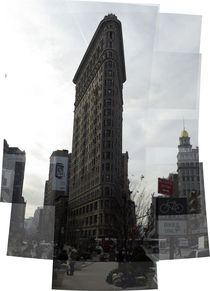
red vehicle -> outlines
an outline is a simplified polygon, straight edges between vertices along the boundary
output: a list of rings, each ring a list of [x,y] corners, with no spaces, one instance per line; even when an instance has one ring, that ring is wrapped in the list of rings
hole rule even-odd
[[[109,253],[102,252],[99,256],[99,260],[102,261],[108,261],[110,256]]]

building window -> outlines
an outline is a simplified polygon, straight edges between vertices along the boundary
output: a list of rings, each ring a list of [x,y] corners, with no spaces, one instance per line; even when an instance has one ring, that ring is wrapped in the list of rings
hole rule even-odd
[[[111,130],[108,129],[104,131],[105,135],[105,137],[110,137],[111,135]]]
[[[94,222],[96,225],[97,221],[97,215],[94,215]]]
[[[92,224],[92,216],[90,216],[89,220],[90,218],[90,222],[89,222],[91,226]]]
[[[111,155],[111,153],[109,152],[105,152],[104,155],[105,160],[106,159],[110,159]]]
[[[109,224],[109,215],[107,214],[105,214],[105,224]]]
[[[110,192],[110,188],[109,187],[105,187],[105,196],[109,196]]]
[[[105,81],[105,85],[108,86],[112,86],[113,84],[113,80],[111,79],[106,79]]]
[[[113,93],[112,89],[107,89],[107,94],[110,95],[114,95],[111,93]]]
[[[100,214],[100,224],[103,224],[103,216],[104,215]]]
[[[105,109],[104,112],[105,117],[106,116],[110,116],[111,114],[111,109]]]
[[[100,203],[100,208],[103,209],[103,200],[101,200]]]
[[[112,70],[108,70],[105,72],[105,76],[111,77],[112,75],[113,77],[113,71]]]
[[[107,37],[112,40],[114,39],[114,32],[112,31],[108,31],[107,33]]]
[[[94,205],[94,210],[97,210],[97,202],[95,202]]]
[[[106,141],[104,145],[105,148],[110,148],[111,146],[111,141]]]
[[[110,97],[109,99],[105,99],[104,102],[105,107],[106,106],[110,106],[111,104],[112,103]]]
[[[103,49],[103,45],[104,43],[103,38],[100,42],[100,49],[102,52]]]
[[[89,205],[87,205],[86,207],[86,211],[88,214],[89,210]]]
[[[110,169],[110,163],[106,163],[106,166],[105,168],[108,172]]]
[[[104,125],[107,126],[111,126],[111,119],[105,119],[104,121]]]
[[[110,89],[105,89],[104,92],[105,90],[105,95],[106,95],[110,96],[114,94],[113,93],[112,89],[108,88]]]
[[[109,200],[105,200],[105,209],[109,208]]]

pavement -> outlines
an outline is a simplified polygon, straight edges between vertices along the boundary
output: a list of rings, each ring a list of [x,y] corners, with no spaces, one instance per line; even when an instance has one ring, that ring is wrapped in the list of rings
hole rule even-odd
[[[73,276],[68,276],[65,270],[61,270],[57,271],[57,278],[53,280],[52,287],[53,289],[75,290],[119,290],[122,288],[111,285],[106,282],[106,277],[109,272],[114,269],[118,267],[118,263],[114,262],[88,262],[84,264],[81,270],[77,270],[75,271]]]
[[[52,289],[63,290],[122,290],[122,288],[106,282],[106,278],[109,272],[119,267],[117,262],[86,262],[79,271],[75,265],[76,269],[73,276],[68,276],[65,269],[61,269],[55,270],[56,274],[56,280],[54,276],[52,285]],[[138,286],[131,288],[127,288],[127,290],[134,290],[139,289],[137,290],[153,289],[156,287],[153,281],[153,274],[151,273],[148,278],[148,284],[142,287]]]
[[[169,254],[169,248],[168,250],[164,252],[162,251],[161,250],[159,254],[149,253],[151,252],[146,252],[146,255],[151,259],[156,262],[160,260],[168,260],[170,259]],[[181,248],[181,256],[177,254],[176,250],[174,253],[174,259],[185,259],[189,254],[192,250],[191,248]]]

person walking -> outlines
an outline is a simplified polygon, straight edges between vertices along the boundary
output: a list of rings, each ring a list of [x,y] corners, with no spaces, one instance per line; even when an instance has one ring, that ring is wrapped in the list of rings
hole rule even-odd
[[[177,246],[177,256],[178,254],[181,258],[181,255],[182,257],[181,250],[180,246]]]
[[[74,267],[75,263],[72,258],[71,253],[71,251],[68,256],[67,265],[67,275],[73,276],[74,274]]]

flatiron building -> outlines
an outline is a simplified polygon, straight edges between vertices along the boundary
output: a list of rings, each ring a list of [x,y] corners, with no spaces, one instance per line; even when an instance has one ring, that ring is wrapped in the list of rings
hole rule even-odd
[[[77,70],[73,80],[76,87],[76,95],[74,107],[74,119],[71,166],[69,193],[68,236],[70,241],[76,241],[92,237],[96,238],[105,237],[117,237],[119,230],[119,208],[123,205],[122,201],[125,196],[124,183],[123,163],[122,144],[122,122],[123,102],[122,89],[126,78],[122,32],[121,23],[114,14],[108,14],[100,23],[93,37]]]

